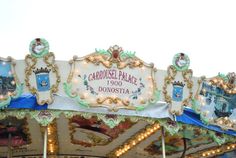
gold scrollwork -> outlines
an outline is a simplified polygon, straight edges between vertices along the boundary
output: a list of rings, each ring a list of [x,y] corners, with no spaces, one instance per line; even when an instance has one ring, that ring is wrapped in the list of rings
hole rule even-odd
[[[55,57],[53,53],[50,53],[44,57],[44,60],[47,65],[47,67],[51,68],[53,73],[55,73],[56,77],[56,84],[52,85],[52,88],[51,86],[50,91],[51,95],[53,94],[51,93],[56,93],[58,91],[58,87],[61,80],[60,81],[60,77],[58,67],[55,63]],[[51,62],[50,60],[51,58]]]
[[[173,65],[172,65],[168,67],[167,71],[167,75],[164,80],[163,90],[162,92],[164,96],[165,101],[171,105],[172,103],[172,97],[168,93],[167,89],[169,85],[170,86],[174,80],[177,74],[177,71]],[[189,89],[189,93],[188,97],[183,100],[182,102],[182,106],[184,105],[188,105],[191,103],[189,103],[192,98],[193,94],[192,89],[193,85],[193,81],[191,80],[192,76],[192,70],[190,69],[186,70],[181,72],[185,83],[187,83],[187,88]],[[174,111],[176,110],[170,112],[177,115],[179,115],[182,113],[179,111]],[[183,106],[181,109],[182,109],[181,111],[183,110]]]
[[[46,63],[47,67],[51,69],[54,74],[55,72],[56,78],[56,83],[51,86],[50,89],[50,99],[44,100],[43,100],[39,102],[39,94],[35,86],[31,85],[30,80],[30,75],[31,77],[33,70],[37,67],[35,67],[38,61],[37,59],[30,55],[27,55],[25,59],[26,64],[25,75],[25,82],[27,87],[32,94],[36,94],[37,102],[40,105],[44,105],[45,103],[50,104],[53,102],[53,93],[55,93],[58,91],[58,87],[60,82],[60,77],[58,67],[55,63],[55,57],[53,53],[51,52],[49,53],[43,57],[43,61]]]
[[[219,77],[215,77],[210,79],[210,82],[211,84],[221,88],[227,93],[230,94],[236,94],[236,87],[235,83],[236,79],[235,75],[236,76],[235,73],[229,73],[228,75],[227,75],[229,79],[227,80],[229,81],[224,81],[224,79]],[[231,74],[235,74],[233,75]]]
[[[198,84],[197,90],[194,96],[195,99],[198,99],[200,91],[201,86],[203,82],[203,80],[204,82],[206,78],[207,77],[204,76],[200,77],[200,80],[199,78],[197,82]]]
[[[86,57],[85,56],[85,61],[89,63],[90,62],[96,65],[99,65],[100,63],[107,68],[111,68],[113,64],[117,64],[117,68],[119,69],[123,69],[127,67],[128,65],[130,69],[131,68],[135,68],[138,67],[140,68],[145,65],[146,67],[147,65],[148,64],[144,64],[144,62],[136,57],[129,59],[131,58],[127,58],[123,60],[119,60],[113,61],[115,60],[110,60],[109,56],[105,55],[97,54],[98,53],[94,53],[90,55]]]
[[[89,56],[85,57],[85,61],[89,63],[90,62],[96,65],[99,65],[100,63],[107,68],[111,68],[112,66],[112,62],[108,60],[109,58],[108,56],[104,55],[100,55],[96,53],[93,54]]]
[[[97,102],[98,104],[102,104],[107,101],[108,101],[110,105],[111,104],[114,103],[115,104],[122,103],[122,105],[127,106],[129,106],[130,102],[127,100],[123,100],[117,97],[107,97],[105,98],[97,98]]]

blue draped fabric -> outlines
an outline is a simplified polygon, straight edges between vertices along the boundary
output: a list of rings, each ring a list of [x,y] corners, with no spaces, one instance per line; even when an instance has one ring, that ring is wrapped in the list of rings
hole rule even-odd
[[[207,125],[202,122],[200,118],[200,115],[195,113],[192,109],[188,108],[186,108],[185,107],[184,112],[181,116],[176,116],[176,121],[201,127],[211,130],[231,135],[236,136],[236,131],[230,130],[222,130],[220,127],[212,125]],[[45,110],[48,108],[48,104],[42,105],[37,104],[36,98],[34,95],[30,94],[23,94],[22,96],[16,99],[13,99],[7,109],[22,109],[41,110]]]
[[[41,105],[38,104],[36,100],[36,96],[35,96],[31,94],[24,94],[22,95],[18,98],[17,99],[13,99],[10,104],[11,105],[8,105],[7,109],[23,109],[40,110],[46,110],[48,105],[47,104]]]
[[[207,125],[202,122],[200,118],[200,115],[195,113],[192,109],[188,108],[186,108],[185,107],[184,112],[181,116],[176,116],[176,121],[181,122],[187,124],[189,124],[205,128],[206,129],[207,129],[219,132],[219,133],[223,133],[231,135],[236,136],[236,131],[230,130],[222,130],[220,127],[212,125]]]

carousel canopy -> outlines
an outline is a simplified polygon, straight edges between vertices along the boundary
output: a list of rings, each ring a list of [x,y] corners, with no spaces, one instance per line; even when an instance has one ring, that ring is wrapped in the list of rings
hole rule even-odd
[[[84,57],[75,56],[69,61],[56,61],[54,53],[49,52],[49,44],[45,39],[37,38],[30,43],[29,50],[30,54],[26,55],[25,60],[15,60],[11,57],[0,57],[0,156],[29,157],[40,157],[47,152],[48,156],[67,157],[148,157],[161,157],[165,148],[166,157],[211,157],[222,155],[232,157],[234,154],[236,130],[236,77],[235,73],[221,74],[211,78],[199,77],[193,77],[193,72],[190,68],[190,58],[185,53],[179,53],[174,56],[172,63],[166,70],[159,70],[155,68],[153,63],[148,64],[136,57],[135,52],[127,51],[116,45],[107,50],[97,49],[92,53]],[[161,145],[165,141],[165,146]]]

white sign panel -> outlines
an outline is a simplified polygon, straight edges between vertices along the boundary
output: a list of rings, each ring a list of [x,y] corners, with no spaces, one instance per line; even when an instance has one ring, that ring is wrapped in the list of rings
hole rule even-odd
[[[155,70],[152,63],[150,66],[134,56],[134,53],[128,52],[124,52],[119,46],[113,46],[108,51],[100,50],[95,53],[90,55],[83,58],[74,58],[71,62],[71,72],[65,85],[65,89],[68,95],[76,98],[79,104],[89,107],[95,107],[100,106],[108,108],[115,111],[121,108],[124,108],[134,110],[139,110],[144,108],[155,101],[156,83],[155,85],[154,80]]]

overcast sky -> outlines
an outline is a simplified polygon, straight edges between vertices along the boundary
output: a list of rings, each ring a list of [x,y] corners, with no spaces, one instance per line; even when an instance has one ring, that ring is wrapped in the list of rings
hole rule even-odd
[[[41,0],[0,0],[0,57],[12,56],[16,59],[23,59],[28,52],[29,42],[36,37],[41,37],[47,39],[50,45],[50,50],[56,54],[56,59],[61,60],[67,60],[71,59],[73,55],[83,56],[93,52],[96,48],[107,49],[111,46],[116,44],[123,47],[124,50],[135,51],[137,56],[149,63],[153,62],[158,69],[165,69],[171,64],[174,54],[181,52],[188,54],[191,61],[190,66],[196,76],[206,75],[208,77],[216,76],[218,72],[224,73],[236,71],[236,0],[172,0],[143,0],[141,1],[135,0]]]

